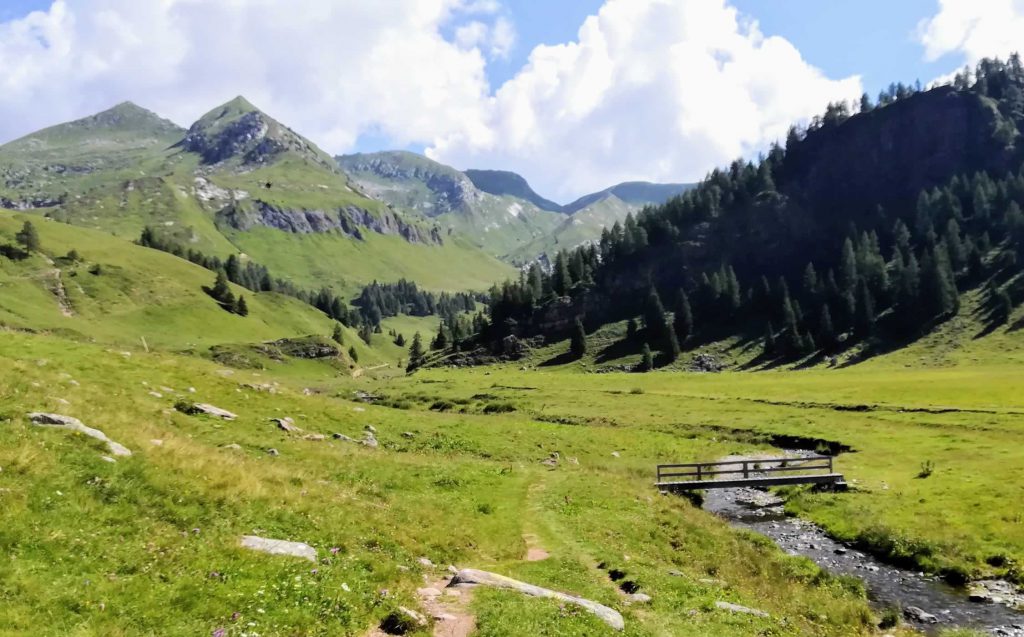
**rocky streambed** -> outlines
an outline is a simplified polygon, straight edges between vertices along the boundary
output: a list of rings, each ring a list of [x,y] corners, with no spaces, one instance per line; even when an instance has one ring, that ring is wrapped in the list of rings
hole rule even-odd
[[[970,592],[952,587],[935,577],[891,566],[845,544],[833,540],[822,529],[807,521],[785,516],[782,500],[770,493],[750,488],[706,490],[704,508],[728,520],[733,526],[750,530],[767,536],[788,553],[809,558],[823,568],[833,573],[855,576],[863,581],[873,604],[880,608],[897,606],[902,608],[906,621],[929,633],[956,627],[977,629],[1001,637],[1024,637],[1024,613],[1014,607],[1024,608],[1024,597],[1006,581],[973,582]]]

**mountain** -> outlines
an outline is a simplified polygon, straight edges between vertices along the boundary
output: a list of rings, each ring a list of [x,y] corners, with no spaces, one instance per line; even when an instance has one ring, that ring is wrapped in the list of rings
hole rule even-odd
[[[624,182],[599,192],[586,195],[567,205],[563,209],[567,214],[572,214],[609,197],[614,197],[625,204],[634,207],[642,207],[646,205],[659,204],[692,188],[695,184],[659,184],[647,182]]]
[[[464,173],[473,183],[476,187],[485,192],[499,196],[507,195],[528,201],[543,210],[555,212],[563,212],[562,206],[544,198],[537,194],[523,177],[511,171],[469,169]]]
[[[439,225],[444,232],[464,235],[485,251],[510,263],[522,264],[562,249],[570,249],[599,237],[602,230],[646,205],[662,203],[685,186],[646,184],[623,184],[586,197],[587,201],[570,210],[538,195],[521,176],[507,171],[481,170],[460,171],[420,155],[402,150],[340,156],[336,158],[341,167],[365,193],[388,202],[399,209],[415,211]]]
[[[967,312],[980,337],[1003,326],[1024,296],[1024,166],[1024,71],[1019,64],[985,60],[971,76],[960,75],[953,85],[921,91],[896,84],[877,107],[865,102],[855,113],[845,104],[834,104],[806,130],[792,130],[784,147],[776,145],[759,163],[738,160],[713,172],[701,184],[626,223],[595,246],[580,247],[552,270],[507,285],[491,306],[492,328],[485,340],[542,335],[549,339],[567,335],[577,316],[592,328],[644,315],[648,331],[619,347],[638,353],[643,341],[662,353],[661,364],[674,363],[681,347],[697,347],[722,340],[761,352],[751,366],[772,365],[839,356],[851,362],[907,345]],[[675,326],[665,326],[665,307],[681,318]],[[537,303],[547,288],[559,296]]]
[[[207,113],[186,130],[128,102],[96,115],[46,129],[0,147],[0,207],[37,211],[54,219],[135,239],[147,226],[168,241],[215,258],[242,253],[304,287],[329,286],[353,294],[372,280],[414,279],[427,289],[483,289],[512,271],[456,232],[442,236],[439,226],[420,215],[408,213],[358,190],[325,151],[239,96]]]

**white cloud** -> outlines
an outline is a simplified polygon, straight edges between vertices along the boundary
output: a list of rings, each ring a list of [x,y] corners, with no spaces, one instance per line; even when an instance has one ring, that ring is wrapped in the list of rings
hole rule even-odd
[[[442,36],[446,29],[464,24],[471,14],[488,33],[501,6],[493,0],[191,0],[56,0],[50,8],[0,25],[0,141],[45,126],[95,112],[129,99],[185,125],[221,102],[240,94],[333,152],[349,150],[360,134],[369,131],[389,138],[399,146],[457,132],[470,134],[483,126],[482,107],[489,93],[484,56],[493,54],[494,37],[463,46]]]
[[[517,75],[493,92],[487,82],[487,59],[507,56],[516,41],[516,32],[499,0],[55,0],[49,10],[0,24],[0,141],[99,110],[129,99],[185,125],[218,104],[240,93],[331,152],[348,152],[362,133],[389,140],[391,145],[426,144],[432,156],[460,167],[503,168],[520,171],[543,193],[566,199],[628,179],[686,181],[700,178],[711,167],[757,152],[784,135],[789,124],[821,112],[828,101],[860,95],[860,78],[830,79],[805,61],[789,41],[764,35],[723,0],[610,0],[580,27],[577,41],[535,48]]]
[[[783,136],[790,124],[822,112],[829,101],[856,98],[862,92],[859,77],[833,81],[809,64],[786,39],[762,36],[756,23],[746,21],[723,0],[608,0],[597,14],[586,19],[575,42],[534,48],[525,67],[487,102],[484,126],[471,131],[455,130],[438,136],[427,154],[460,167],[506,168],[524,173],[538,190],[565,199],[624,180],[689,181],[699,179],[709,168],[754,153]]]
[[[935,15],[923,21],[919,26],[919,40],[924,45],[926,59],[934,61],[950,53],[962,53],[968,64],[974,64],[984,57],[1006,57],[1024,46],[1024,0],[939,0],[939,9]]]

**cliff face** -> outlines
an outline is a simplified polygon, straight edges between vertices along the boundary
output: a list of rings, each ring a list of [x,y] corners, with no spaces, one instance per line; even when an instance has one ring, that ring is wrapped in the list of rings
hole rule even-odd
[[[258,200],[231,203],[217,214],[217,222],[235,229],[245,231],[261,226],[298,234],[339,232],[357,239],[363,239],[361,228],[385,235],[397,235],[412,243],[432,244],[441,245],[443,241],[437,230],[428,230],[408,222],[390,210],[376,214],[353,205],[330,210],[286,208]]]

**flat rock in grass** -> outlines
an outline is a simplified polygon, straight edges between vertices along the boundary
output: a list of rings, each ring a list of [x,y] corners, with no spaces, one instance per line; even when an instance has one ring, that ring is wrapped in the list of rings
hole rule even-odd
[[[180,402],[174,406],[179,411],[191,415],[198,415],[200,414],[213,416],[227,420],[235,420],[238,415],[210,404],[202,403],[190,403]]]
[[[71,430],[104,442],[112,454],[118,456],[131,456],[132,452],[122,445],[108,438],[104,432],[84,425],[81,421],[75,418],[58,414],[38,412],[28,414],[29,419],[36,425],[53,427]]]
[[[455,574],[449,586],[453,586],[461,584],[475,584],[517,591],[530,596],[553,599],[566,603],[579,606],[595,615],[615,630],[624,630],[624,620],[620,613],[615,610],[593,601],[529,584],[500,575],[474,569],[462,569]]]
[[[282,418],[274,418],[270,420],[275,423],[279,429],[289,433],[301,433],[302,429],[298,427],[294,424],[294,420],[290,417],[286,417]]]
[[[243,536],[240,541],[241,546],[248,549],[274,555],[280,555],[297,557],[305,559],[315,563],[317,559],[317,553],[315,549],[305,543],[265,538],[257,536]]]
[[[746,614],[765,618],[770,616],[767,612],[742,606],[737,604],[721,601],[715,601],[715,607],[719,609],[738,614]]]

